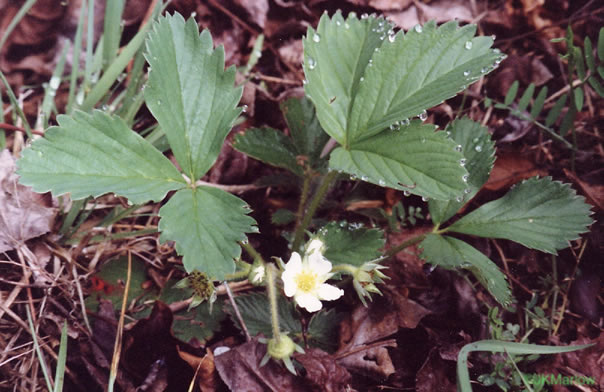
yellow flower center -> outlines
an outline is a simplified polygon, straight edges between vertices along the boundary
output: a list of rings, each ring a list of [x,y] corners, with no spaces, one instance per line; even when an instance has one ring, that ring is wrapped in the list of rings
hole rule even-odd
[[[303,271],[298,274],[295,278],[296,286],[302,291],[307,293],[312,291],[316,288],[318,280],[317,275],[311,272]]]

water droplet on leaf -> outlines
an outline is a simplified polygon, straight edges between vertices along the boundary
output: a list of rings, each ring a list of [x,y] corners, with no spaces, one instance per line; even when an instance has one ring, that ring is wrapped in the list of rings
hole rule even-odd
[[[313,37],[313,41],[317,43],[321,41],[320,40],[321,38],[319,34],[315,33]]]
[[[315,60],[313,58],[309,58],[308,61],[309,68],[312,70],[315,69],[316,65],[317,65]]]
[[[428,116],[426,110],[424,110],[421,114],[420,112],[419,118],[421,121],[425,121],[426,120]]]
[[[466,164],[466,160],[467,159],[463,158],[459,161],[460,166],[464,167]]]
[[[469,50],[471,49],[473,44],[472,41],[467,41],[464,46],[465,48],[465,49]]]
[[[421,25],[418,24],[414,26],[414,28],[415,32],[420,33],[422,33],[423,29]]]
[[[458,144],[455,148],[455,151],[460,152],[462,151],[462,145]]]
[[[482,146],[480,145],[476,145],[474,149],[475,149],[476,152],[481,152],[482,150]]]

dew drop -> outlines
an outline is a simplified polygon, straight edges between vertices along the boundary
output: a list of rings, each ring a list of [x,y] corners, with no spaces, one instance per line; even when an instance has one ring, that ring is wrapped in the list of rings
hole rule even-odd
[[[397,37],[393,34],[389,34],[388,37],[389,42],[393,43],[394,41],[395,43],[395,37]]]
[[[421,138],[421,143],[425,143],[426,142],[426,138],[424,137]]]
[[[341,25],[341,23],[338,19],[338,21],[336,21],[336,25],[339,26]]]
[[[363,82],[365,79],[366,78],[362,77],[360,78],[360,82]]]
[[[309,68],[312,70],[315,69],[316,65],[317,65],[316,61],[312,58],[309,58],[308,61]]]
[[[400,124],[397,122],[395,122],[390,125],[390,130],[395,131],[400,129]]]
[[[496,39],[496,35],[491,35],[492,40],[495,40]]]
[[[468,76],[470,75],[470,71],[468,70],[467,70],[463,72],[463,75],[467,77]]]
[[[370,16],[366,13],[363,13],[361,16],[361,19],[366,19]]]
[[[419,118],[421,121],[425,121],[426,120],[428,116],[426,110],[424,110],[421,114],[420,112]]]
[[[535,221],[531,218],[529,218],[528,221],[529,223],[533,223]]]
[[[429,198],[424,196],[422,197],[422,201],[427,202],[429,201]]]
[[[315,33],[313,37],[313,41],[317,43],[321,41],[320,40],[321,38],[319,34]]]
[[[482,146],[480,145],[476,145],[474,149],[475,149],[476,152],[481,152],[482,150]]]
[[[410,124],[410,120],[407,118],[404,119],[400,121],[401,125],[406,126]]]
[[[471,49],[473,44],[472,41],[467,41],[464,46],[465,48],[465,49],[469,50]]]
[[[471,190],[469,188],[465,188],[464,191],[465,194],[467,194],[471,193]]]
[[[357,176],[353,174],[353,175],[350,176],[350,180],[354,181],[357,180]]]
[[[373,66],[373,62],[371,58],[368,63],[368,66],[371,67]]]
[[[344,24],[346,25],[344,25],[346,29],[349,29],[350,27],[351,26],[347,23]]]
[[[243,105],[242,110],[243,113],[247,112],[248,105]]]
[[[380,179],[378,182],[379,185],[383,187],[384,185],[385,187],[386,183],[384,180]]]
[[[468,181],[469,176],[470,175],[466,174],[462,176],[462,179],[464,183],[467,183]]]
[[[455,148],[455,151],[460,152],[462,151],[462,145],[458,144]]]
[[[378,38],[382,41],[385,39],[386,35],[382,35]]]
[[[478,136],[477,138],[476,136],[473,140],[474,143],[477,143],[479,140]]]
[[[356,18],[357,16],[356,12],[352,11],[354,12],[350,12],[349,14],[349,18]]]
[[[485,67],[484,66],[481,70],[481,74],[482,72],[483,74],[487,72],[489,70]]]
[[[361,176],[360,180],[361,179],[363,181],[367,182],[369,179],[367,176]]]
[[[375,53],[379,52],[379,47],[376,47],[374,50],[374,52],[377,52]]]
[[[162,105],[162,101],[160,100],[158,100],[157,103],[158,106],[161,106]],[[104,105],[103,110],[107,110],[107,109]]]
[[[465,166],[467,161],[465,160],[467,159],[463,158],[459,161],[460,166],[464,167]]]
[[[458,196],[457,195],[456,200],[458,203],[462,202],[463,198],[462,196]]]
[[[308,84],[308,80],[304,79],[303,81],[303,85],[304,85]]]
[[[496,48],[494,48],[493,50],[493,54],[494,53],[498,54],[501,53],[500,49]]]
[[[420,33],[422,33],[423,29],[421,25],[418,24],[414,26],[414,28],[415,32]]]
[[[410,192],[405,190],[403,193],[405,197],[406,195],[406,197],[410,196]]]

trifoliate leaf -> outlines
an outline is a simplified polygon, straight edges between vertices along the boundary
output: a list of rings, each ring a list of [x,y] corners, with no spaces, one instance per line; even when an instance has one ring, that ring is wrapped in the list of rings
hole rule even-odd
[[[381,254],[379,250],[384,246],[384,234],[381,230],[364,228],[359,225],[353,224],[349,224],[344,221],[340,223],[336,222],[332,222],[323,227],[318,233],[325,244],[326,248],[324,256],[334,264],[349,264],[359,266],[368,261],[378,258]]]
[[[250,156],[273,166],[284,168],[299,176],[303,176],[303,168],[297,163],[297,150],[290,138],[286,136],[283,132],[270,128],[253,128],[248,130],[243,134],[236,135],[233,146],[237,150]]]
[[[461,219],[448,228],[451,231],[484,237],[508,239],[519,243],[527,247],[554,254],[558,249],[562,249],[568,246],[568,242],[578,238],[580,233],[584,233],[592,222],[590,216],[590,206],[584,202],[584,198],[576,195],[575,191],[567,184],[556,181],[552,181],[551,177],[543,178],[535,177],[524,181],[510,190],[504,197],[486,204]]]
[[[476,25],[458,26],[457,22],[449,22],[439,27],[432,21],[419,28],[411,29],[404,38],[401,32],[389,40],[372,56],[373,66],[367,68],[364,74],[365,80],[361,83],[348,118],[347,141],[351,143],[364,139],[381,132],[396,122],[420,115],[424,110],[436,105],[460,92],[479,78],[492,70],[501,59],[501,54],[490,49],[493,41],[490,37],[474,37]]]
[[[329,310],[321,310],[313,315],[309,323],[307,333],[307,339],[310,345],[320,348],[328,352],[334,352],[338,346],[338,337],[339,323],[341,320],[341,313],[337,313],[334,308]]]
[[[323,148],[328,141],[329,137],[323,130],[317,118],[314,106],[311,101],[306,98],[291,98],[281,104],[281,109],[287,122],[294,145],[299,155],[303,155],[309,158],[311,166],[315,166],[320,157]]]
[[[464,180],[468,174],[465,168],[460,165],[460,161],[463,157],[462,153],[456,150],[456,144],[445,136],[445,132],[434,132],[434,125],[422,125],[420,121],[413,121],[410,125],[404,126],[398,131],[388,131],[352,145],[349,150],[339,147],[331,153],[329,165],[331,169],[343,171],[361,179],[378,185],[406,191],[426,197],[445,200],[463,195],[467,185]]]
[[[453,121],[446,129],[450,134],[450,138],[459,146],[461,146],[461,151],[464,156],[460,162],[467,170],[469,174],[467,186],[464,190],[463,196],[446,201],[434,200],[429,200],[429,208],[431,217],[434,223],[442,223],[450,218],[466,203],[471,200],[482,186],[487,181],[494,162],[494,145],[486,128],[466,117]]]
[[[145,90],[145,100],[148,107],[165,132],[175,157],[185,174],[193,181],[203,176],[216,160],[226,136],[235,120],[242,110],[236,107],[242,93],[242,87],[234,87],[235,73],[234,66],[224,71],[224,49],[220,47],[214,50],[210,33],[206,29],[199,35],[197,22],[192,18],[186,22],[180,14],[162,16],[148,37],[146,58],[150,65],[149,80]]]
[[[422,250],[421,257],[425,259],[432,264],[439,265],[447,269],[464,268],[472,272],[475,276],[488,290],[495,298],[499,302],[505,305],[511,303],[511,293],[504,274],[494,263],[483,254],[470,245],[463,241],[447,236],[443,236],[436,234],[428,234],[419,246]]]
[[[32,186],[35,191],[41,193],[50,191],[56,196],[71,192],[72,199],[80,199],[90,196],[96,197],[108,193],[114,193],[128,198],[132,203],[139,204],[150,200],[159,201],[170,191],[185,187],[185,181],[171,162],[141,136],[130,130],[123,120],[98,111],[88,114],[77,111],[71,116],[57,116],[59,126],[50,128],[45,134],[44,138],[37,139],[31,146],[23,151],[23,157],[17,162],[21,184]]]
[[[382,18],[377,19],[373,17],[359,19],[352,13],[345,20],[339,11],[330,19],[325,13],[321,18],[316,31],[309,27],[306,37],[303,41],[304,49],[304,68],[307,81],[305,92],[315,105],[317,109],[317,116],[326,132],[344,146],[348,144],[347,131],[349,127],[349,113],[363,75],[375,50],[383,44],[383,39],[392,26]]]
[[[248,295],[242,295],[235,297],[235,301],[239,309],[241,316],[247,327],[249,334],[253,337],[260,333],[267,337],[272,337],[271,316],[269,299],[265,293],[253,293]],[[283,332],[289,333],[291,337],[302,332],[302,327],[295,309],[294,303],[283,296],[278,296],[278,314],[280,330]],[[227,306],[225,310],[229,313],[234,324],[241,330],[240,323],[235,316],[231,306]]]
[[[176,242],[176,251],[183,256],[183,263],[187,273],[196,269],[205,273],[216,280],[223,280],[225,275],[235,272],[234,258],[240,256],[241,249],[237,242],[247,239],[245,233],[257,232],[254,219],[246,215],[249,211],[247,204],[239,198],[219,189],[208,187],[199,187],[192,189],[183,189],[174,194],[170,200],[159,211],[160,218],[159,229],[161,233],[160,239],[162,243],[171,240]]]

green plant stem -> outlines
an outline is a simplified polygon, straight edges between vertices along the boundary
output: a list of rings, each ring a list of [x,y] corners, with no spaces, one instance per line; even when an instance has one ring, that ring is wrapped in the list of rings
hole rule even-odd
[[[406,248],[414,245],[424,240],[426,236],[427,235],[423,234],[418,236],[417,236],[405,241],[397,246],[388,250],[385,254],[386,257],[390,257],[393,256],[399,252]]]
[[[255,248],[250,245],[249,242],[245,241],[238,242],[254,260],[260,259],[264,264],[264,261],[261,255],[255,249]]]
[[[270,303],[271,321],[273,336],[277,343],[279,342],[280,338],[280,332],[278,316],[278,308],[276,288],[275,275],[276,274],[275,267],[272,263],[266,264],[266,281],[269,299]]]
[[[333,170],[326,175],[311,201],[309,206],[300,225],[296,229],[293,243],[292,250],[297,252],[299,250],[300,246],[304,239],[304,235],[318,207],[321,203],[328,190],[331,183],[337,177],[338,173],[337,171]]]
[[[309,193],[312,176],[310,172],[305,172],[305,175],[303,183],[302,191],[298,208],[296,215],[296,229],[300,226],[303,219],[304,211],[306,204],[308,200]]]

